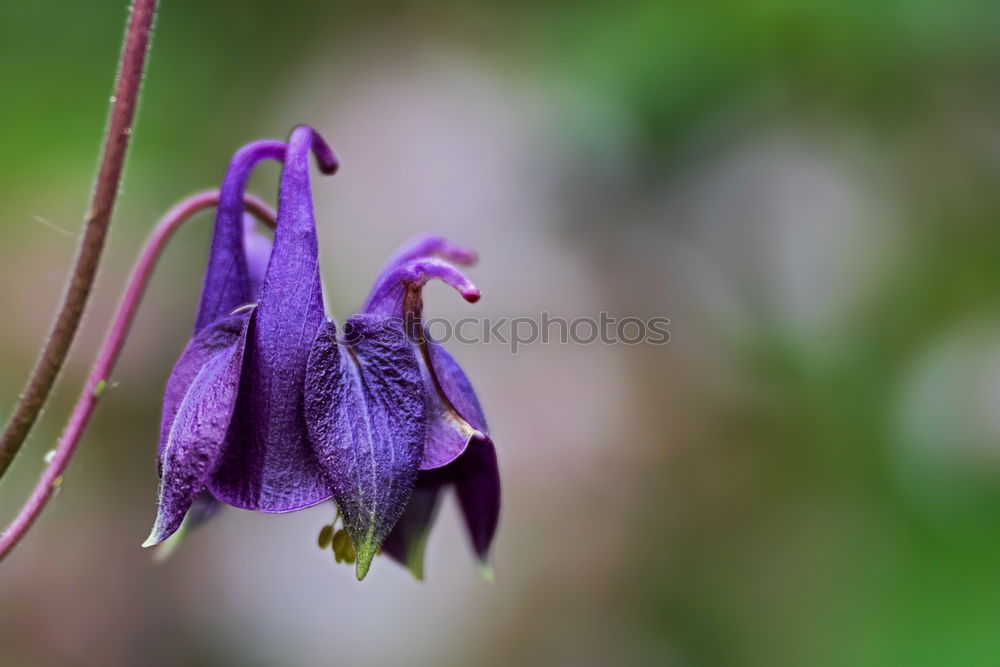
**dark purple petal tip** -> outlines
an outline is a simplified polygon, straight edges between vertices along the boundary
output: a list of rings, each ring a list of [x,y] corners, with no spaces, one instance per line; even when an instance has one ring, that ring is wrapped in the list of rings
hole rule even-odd
[[[455,484],[461,508],[474,550],[483,565],[488,562],[491,547],[499,522],[501,489],[498,464],[494,444],[487,435],[473,439],[462,457],[456,461]]]
[[[326,175],[332,175],[338,171],[339,167],[339,161],[331,148],[323,137],[312,127],[305,125],[301,125],[294,129],[289,140],[289,144],[302,137],[309,137],[311,142],[310,147],[316,158],[318,167],[321,172]]]

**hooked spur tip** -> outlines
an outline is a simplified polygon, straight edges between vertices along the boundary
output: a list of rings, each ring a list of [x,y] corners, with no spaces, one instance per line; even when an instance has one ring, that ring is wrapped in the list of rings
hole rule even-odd
[[[471,303],[475,303],[479,301],[481,297],[481,293],[479,289],[473,285],[469,287],[463,288],[460,292],[463,297],[467,302]]]
[[[293,130],[292,134],[301,133],[310,135],[311,149],[315,156],[318,168],[324,175],[332,175],[338,171],[340,164],[337,157],[326,141],[316,129],[308,125],[303,124],[298,126]]]
[[[325,175],[333,175],[339,170],[340,166],[339,158],[334,154],[331,149],[327,160],[323,161],[324,160],[319,161],[318,165],[321,172]]]

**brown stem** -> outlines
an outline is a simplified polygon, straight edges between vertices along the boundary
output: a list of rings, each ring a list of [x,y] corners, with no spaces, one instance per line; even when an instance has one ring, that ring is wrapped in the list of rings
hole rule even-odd
[[[0,478],[5,474],[38,416],[64,363],[77,331],[92,288],[102,253],[119,184],[142,80],[157,0],[133,0],[125,36],[98,175],[79,248],[57,315],[27,384],[20,397],[0,436]]]

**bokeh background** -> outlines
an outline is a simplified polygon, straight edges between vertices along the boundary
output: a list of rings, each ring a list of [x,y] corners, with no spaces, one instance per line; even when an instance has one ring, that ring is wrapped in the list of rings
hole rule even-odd
[[[192,323],[210,227],[208,214],[179,234],[156,277],[100,412],[48,513],[0,570],[0,665],[359,665],[994,666],[1000,663],[1000,26],[1000,7],[993,0],[789,0],[373,3],[168,0],[162,9],[122,193],[94,303],[58,392],[0,493],[0,518],[9,519],[33,483],[85,376],[137,248],[159,214],[183,194],[217,184],[233,150],[253,137],[282,137],[299,121],[323,130],[343,161],[340,175],[315,182],[327,297],[341,319],[359,306],[382,259],[411,233],[432,229],[482,251],[473,275],[485,297],[472,307],[437,285],[427,291],[428,314],[445,317],[669,316],[669,345],[530,345],[514,356],[503,344],[451,347],[476,384],[499,445],[505,497],[492,586],[478,578],[453,501],[446,505],[428,548],[426,583],[381,558],[363,584],[314,544],[329,507],[274,517],[228,509],[163,565],[139,547],[154,516],[159,394]],[[0,204],[0,306],[0,417],[9,413],[55,310],[93,178],[125,13],[125,0],[25,2],[0,3]],[[251,189],[273,200],[278,169],[262,167]]]

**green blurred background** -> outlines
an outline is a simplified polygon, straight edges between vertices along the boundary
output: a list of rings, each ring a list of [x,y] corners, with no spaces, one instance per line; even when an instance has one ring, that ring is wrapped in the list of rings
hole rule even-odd
[[[482,251],[473,274],[485,297],[472,308],[438,286],[428,290],[428,313],[440,316],[667,316],[673,340],[667,346],[533,345],[513,356],[504,345],[452,346],[483,398],[500,451],[505,498],[492,587],[478,578],[452,505],[431,537],[425,584],[381,558],[363,585],[314,544],[329,507],[277,517],[227,510],[164,565],[139,548],[154,515],[159,394],[190,329],[207,248],[209,216],[181,232],[158,272],[102,408],[48,513],[0,570],[0,665],[666,665],[689,666],[1000,665],[1000,94],[1000,6],[994,1],[725,0],[713,1],[359,3],[165,0],[160,14],[123,190],[93,307],[53,402],[0,492],[0,518],[9,519],[32,484],[72,404],[140,242],[160,213],[187,192],[217,185],[231,152],[254,137],[283,137],[298,121],[318,126],[341,156],[342,173],[315,183],[327,296],[339,318],[358,307],[383,257],[413,232],[432,229]],[[55,309],[93,177],[125,15],[124,1],[5,2],[0,3],[0,142],[8,162],[0,164],[1,416],[12,407]],[[273,200],[277,168],[256,175],[253,190]]]

